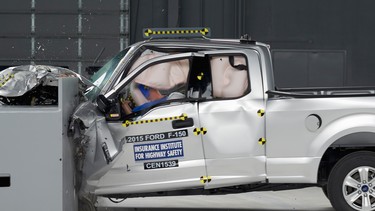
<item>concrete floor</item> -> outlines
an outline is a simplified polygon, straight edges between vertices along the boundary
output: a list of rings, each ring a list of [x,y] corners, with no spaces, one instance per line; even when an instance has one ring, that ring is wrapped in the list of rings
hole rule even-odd
[[[332,211],[334,210],[320,188],[314,187],[292,190],[274,191],[264,191],[244,193],[237,194],[223,195],[187,196],[169,197],[132,198],[124,200],[124,202],[116,204],[111,203],[108,199],[100,198],[98,200],[98,205],[112,207],[110,208],[98,208],[98,211],[160,211],[164,210],[183,211],[195,210],[210,211],[218,210],[225,211],[236,211],[240,210],[257,211],[265,210],[270,211],[285,211],[289,210],[312,211]]]

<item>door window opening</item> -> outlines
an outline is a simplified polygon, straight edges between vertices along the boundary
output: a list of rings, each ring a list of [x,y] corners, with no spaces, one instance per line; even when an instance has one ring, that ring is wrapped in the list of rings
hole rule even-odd
[[[245,56],[239,55],[216,55],[210,57],[210,63],[212,70],[213,92],[213,98],[237,98],[242,96],[246,94],[249,90],[248,67]]]

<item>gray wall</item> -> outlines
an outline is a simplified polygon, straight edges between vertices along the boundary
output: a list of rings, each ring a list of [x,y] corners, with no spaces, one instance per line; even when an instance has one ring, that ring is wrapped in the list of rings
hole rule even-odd
[[[129,32],[128,15],[128,0],[11,0],[2,0],[0,10],[0,66],[4,67],[31,63],[64,66],[82,73],[86,75],[86,68],[102,66],[106,60],[128,45]]]
[[[277,54],[274,61],[275,67],[276,83],[280,86],[330,86],[353,85],[375,85],[375,61],[373,52],[375,32],[375,14],[373,10],[375,6],[375,1],[367,0],[356,1],[352,0],[332,0],[328,1],[294,0],[176,0],[131,0],[131,42],[142,40],[141,30],[146,27],[205,26],[211,27],[213,38],[238,38],[242,34],[248,33],[255,40],[270,44]]]

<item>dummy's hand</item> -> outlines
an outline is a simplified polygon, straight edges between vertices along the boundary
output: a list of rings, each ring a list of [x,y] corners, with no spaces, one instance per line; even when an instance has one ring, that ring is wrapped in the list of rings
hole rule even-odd
[[[125,113],[126,115],[127,113],[127,115],[132,113],[132,108],[131,110],[130,103],[132,103],[128,100],[121,100],[121,106]]]

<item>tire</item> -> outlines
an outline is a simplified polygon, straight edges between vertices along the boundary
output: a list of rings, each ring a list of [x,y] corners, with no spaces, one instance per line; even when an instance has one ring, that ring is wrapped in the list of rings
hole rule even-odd
[[[96,206],[95,208],[94,202],[96,201],[95,196],[94,196],[90,194],[88,195],[79,197],[78,208],[79,211],[96,211]]]
[[[324,194],[328,199],[328,194],[327,185],[324,185],[321,187]]]
[[[347,155],[338,161],[332,170],[328,180],[328,185],[327,189],[328,193],[328,197],[332,205],[337,211],[358,210],[362,211],[367,210],[375,210],[375,153],[367,151],[358,151]]]

